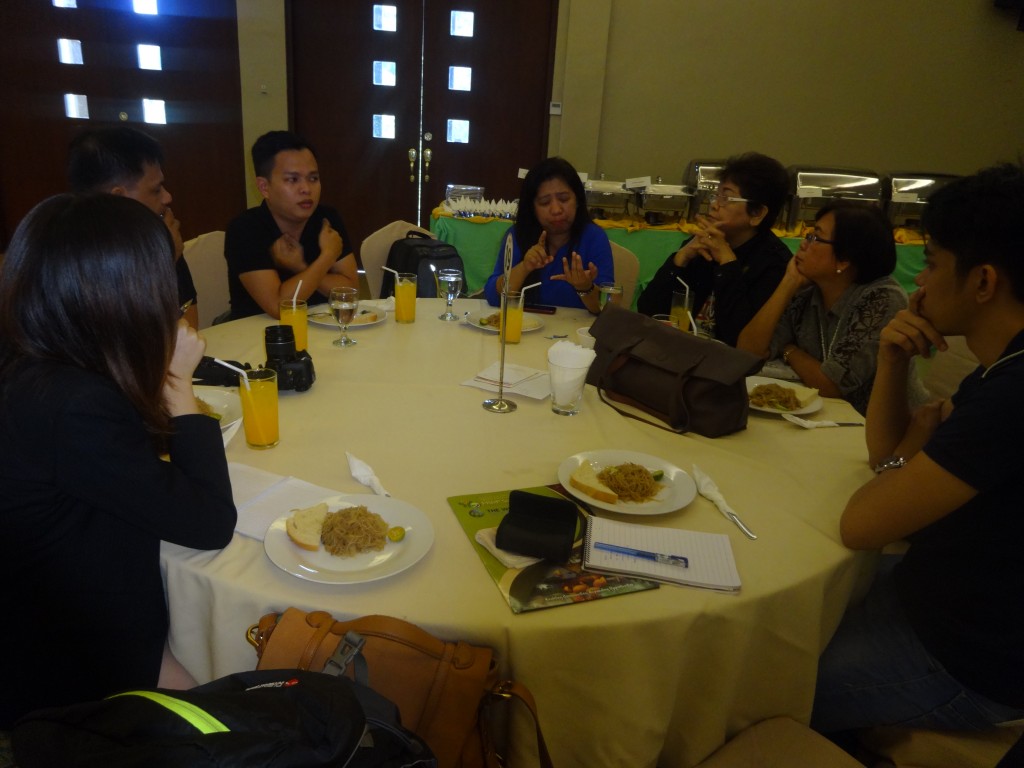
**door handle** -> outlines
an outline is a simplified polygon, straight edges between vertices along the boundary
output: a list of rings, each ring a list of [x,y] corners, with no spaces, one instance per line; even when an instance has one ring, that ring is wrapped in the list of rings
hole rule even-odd
[[[417,150],[414,148],[410,148],[408,151],[408,157],[410,165],[410,174],[409,179],[411,183],[415,183],[415,164],[417,157]]]
[[[430,179],[429,174],[430,165],[432,158],[432,149],[428,148],[423,149],[424,169],[424,181],[428,183]]]

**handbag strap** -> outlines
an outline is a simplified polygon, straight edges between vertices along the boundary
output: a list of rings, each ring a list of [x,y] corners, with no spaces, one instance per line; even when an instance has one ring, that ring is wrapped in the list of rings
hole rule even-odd
[[[535,729],[538,757],[542,768],[553,768],[553,764],[544,738],[537,712],[536,704],[531,692],[525,685],[511,680],[506,680],[498,683],[489,691],[489,696],[493,699],[509,700],[513,698],[517,699],[524,705],[531,716]],[[488,762],[487,768],[495,768],[503,764],[503,760],[498,757],[486,725],[484,717],[479,717],[479,724],[480,732]]]

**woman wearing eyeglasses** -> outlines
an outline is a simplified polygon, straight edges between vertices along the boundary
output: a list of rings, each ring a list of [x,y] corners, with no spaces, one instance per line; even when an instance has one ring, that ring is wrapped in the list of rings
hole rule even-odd
[[[720,171],[718,193],[712,197],[708,215],[697,217],[699,231],[669,257],[638,298],[637,307],[641,313],[649,315],[670,312],[673,292],[686,290],[680,280],[689,286],[694,317],[700,332],[734,346],[739,333],[773,292],[785,272],[792,252],[771,230],[785,202],[789,180],[785,168],[773,158],[752,152],[730,158]]]
[[[908,307],[907,295],[891,274],[896,264],[896,250],[890,223],[879,208],[840,201],[819,209],[813,231],[809,233],[788,265],[784,277],[768,300],[740,334],[737,347],[770,359],[780,358],[805,385],[817,388],[823,396],[847,399],[861,414],[865,412],[875,374],[880,331],[899,310]]]

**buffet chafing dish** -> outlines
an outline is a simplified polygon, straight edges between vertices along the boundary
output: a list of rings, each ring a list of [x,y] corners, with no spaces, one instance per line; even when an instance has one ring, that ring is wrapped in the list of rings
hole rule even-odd
[[[838,199],[844,199],[860,203],[882,205],[882,181],[880,175],[869,170],[804,166],[792,166],[788,169],[790,176],[791,193],[788,205],[787,228],[791,230],[800,222],[808,223],[813,222],[817,211],[825,205]]]
[[[480,186],[456,184],[447,184],[445,199],[449,201],[457,199],[461,199],[482,200],[484,195],[484,187]]]
[[[892,172],[886,181],[887,213],[894,227],[905,227],[920,229],[920,218],[928,197],[933,192],[958,177],[957,175],[908,172]]]
[[[586,196],[586,201],[591,213],[618,212],[625,212],[629,202],[634,196],[633,192],[627,189],[622,181],[588,180],[584,185]]]
[[[706,215],[709,207],[709,197],[714,194],[718,187],[720,171],[724,167],[725,161],[720,159],[706,160],[697,159],[689,161],[683,180],[683,185],[693,191],[693,195],[686,220],[692,221],[697,214]]]
[[[648,223],[658,223],[664,218],[673,218],[686,219],[692,202],[694,198],[694,190],[684,185],[674,185],[662,184],[658,179],[659,183],[650,184],[636,192],[638,208],[643,211]]]

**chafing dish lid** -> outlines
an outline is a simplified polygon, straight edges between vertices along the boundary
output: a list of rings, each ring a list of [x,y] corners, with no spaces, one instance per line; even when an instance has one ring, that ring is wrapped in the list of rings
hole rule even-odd
[[[685,186],[699,190],[710,191],[717,189],[720,172],[726,161],[720,160],[691,160],[687,167],[686,174],[683,181]]]
[[[881,199],[881,177],[872,171],[857,169],[812,167],[808,166],[791,166],[789,170],[794,195],[799,198],[817,198],[828,197],[876,200]]]
[[[959,178],[957,175],[947,174],[907,172],[893,172],[889,178],[891,200],[895,203],[905,203],[924,202],[931,193],[953,180]]]
[[[631,194],[626,189],[623,181],[588,180],[585,184],[586,191],[598,194],[621,194],[626,195]]]
[[[692,197],[694,193],[692,189],[684,185],[654,184],[649,184],[640,191],[645,197],[649,196],[674,197]]]

